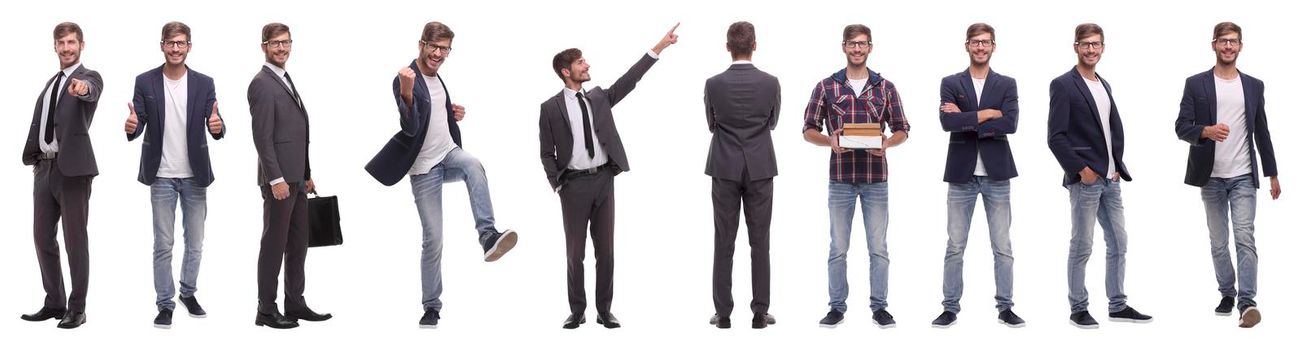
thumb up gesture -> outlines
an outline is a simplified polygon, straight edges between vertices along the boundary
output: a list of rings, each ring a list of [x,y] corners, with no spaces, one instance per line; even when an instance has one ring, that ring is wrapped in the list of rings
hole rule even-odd
[[[214,101],[211,115],[208,119],[208,127],[211,134],[220,134],[223,130],[224,126],[222,121],[219,116],[218,109],[218,103]]]

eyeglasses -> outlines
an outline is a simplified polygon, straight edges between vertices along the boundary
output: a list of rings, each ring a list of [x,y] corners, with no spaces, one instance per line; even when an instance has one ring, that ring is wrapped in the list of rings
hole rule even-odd
[[[1212,41],[1213,44],[1218,45],[1233,47],[1237,47],[1242,44],[1241,39],[1220,38]]]
[[[990,47],[994,45],[994,40],[968,40],[966,43],[967,45],[975,47]]]
[[[265,41],[261,44],[271,47],[291,47],[294,40],[273,40],[271,41]]]
[[[872,46],[872,42],[868,41],[843,41],[843,45],[850,48],[863,48],[867,47]]]
[[[1082,49],[1098,49],[1103,47],[1104,43],[1101,41],[1096,41],[1082,42],[1078,41],[1073,44]]]
[[[450,53],[452,48],[449,46],[443,46],[439,45],[426,41],[420,41],[427,51],[439,52],[440,51],[445,54]]]
[[[160,44],[165,48],[186,48],[191,45],[191,41],[161,41]]]

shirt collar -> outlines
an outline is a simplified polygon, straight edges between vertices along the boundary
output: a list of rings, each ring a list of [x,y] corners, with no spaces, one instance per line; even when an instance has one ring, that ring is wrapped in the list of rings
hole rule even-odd
[[[76,70],[80,68],[82,62],[78,62],[73,65],[69,67],[62,70],[62,73],[63,71],[65,77],[67,76],[71,76]]]
[[[264,66],[269,68],[274,73],[279,77],[283,78],[286,73],[286,70],[273,64],[269,62],[264,62]]]

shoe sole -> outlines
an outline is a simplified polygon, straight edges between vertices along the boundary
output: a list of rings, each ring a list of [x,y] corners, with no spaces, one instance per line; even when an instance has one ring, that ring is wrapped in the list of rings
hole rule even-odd
[[[894,324],[888,324],[884,325],[880,324],[875,321],[872,323],[877,326],[880,329],[887,329],[896,327],[896,325]]]
[[[1232,316],[1232,312],[1225,312],[1217,311],[1216,310],[1215,315],[1220,316]]]
[[[956,324],[957,322],[958,321],[954,321],[948,324],[937,324],[935,323],[931,324],[932,329],[933,328],[942,329],[947,329]]]
[[[260,327],[263,326],[268,327],[274,329],[290,329],[298,327],[298,325],[294,325],[285,327],[278,327],[259,321],[255,321],[255,325]]]
[[[489,251],[485,253],[485,262],[493,262],[498,260],[515,246],[518,240],[518,236],[514,230],[507,229],[503,234]]]
[[[439,327],[436,325],[420,325],[419,328],[422,329],[436,329]]]
[[[82,321],[82,323],[70,326],[65,326],[62,324],[57,325],[56,327],[62,329],[73,329],[77,328],[86,323],[88,323],[86,321]]]
[[[1245,311],[1242,317],[1241,316],[1239,327],[1242,328],[1251,328],[1258,324],[1261,320],[1261,316],[1259,311],[1255,307],[1251,307]]]
[[[1152,321],[1151,319],[1145,320],[1132,319],[1128,318],[1109,317],[1108,320],[1112,322],[1134,323],[1138,324],[1142,324],[1151,323]]]
[[[166,325],[154,324],[153,326],[154,328],[163,329],[170,329],[173,327],[170,325]]]
[[[1005,325],[1010,328],[1020,328],[1025,327],[1025,323],[1012,324],[1003,320],[999,320],[998,323],[1004,325]]]
[[[1074,321],[1067,321],[1067,323],[1069,323],[1074,327],[1082,329],[1099,329],[1099,325],[1093,324],[1081,324],[1077,323]]]
[[[845,321],[843,319],[831,324],[820,323],[819,326],[822,328],[828,328],[830,329],[837,328],[837,326],[841,324]]]
[[[600,319],[599,318],[596,322],[596,323],[601,325],[606,328],[609,329],[621,328],[622,324],[617,324],[611,325],[607,324]]]

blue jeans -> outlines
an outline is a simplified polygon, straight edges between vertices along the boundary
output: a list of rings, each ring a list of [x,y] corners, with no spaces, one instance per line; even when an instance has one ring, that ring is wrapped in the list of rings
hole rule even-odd
[[[1254,229],[1256,198],[1256,187],[1251,174],[1230,178],[1211,178],[1207,184],[1202,187],[1202,199],[1205,206],[1211,245],[1211,250],[1216,277],[1222,296],[1237,297],[1240,309],[1255,305],[1257,265],[1258,258],[1255,246]],[[1236,277],[1235,268],[1231,261],[1228,246],[1229,226],[1232,222],[1237,256],[1239,289],[1237,293],[1234,285]]]
[[[1072,313],[1088,310],[1088,293],[1085,286],[1086,265],[1092,253],[1093,236],[1096,219],[1103,230],[1106,247],[1106,266],[1105,287],[1109,303],[1109,312],[1117,312],[1125,309],[1127,298],[1123,291],[1127,237],[1125,228],[1120,183],[1101,177],[1093,184],[1075,183],[1068,186],[1071,203],[1072,234],[1068,260],[1068,276],[1069,300]]]
[[[422,250],[421,259],[422,303],[425,309],[441,310],[442,303],[439,299],[442,291],[441,268],[441,257],[443,242],[442,187],[445,182],[465,181],[467,187],[477,231],[481,239],[488,234],[495,233],[493,211],[485,171],[478,159],[459,148],[454,148],[442,161],[425,174],[411,176],[412,189],[422,228]]]
[[[959,301],[963,293],[963,255],[966,248],[973,214],[979,193],[983,199],[994,262],[996,289],[995,299],[997,309],[1002,311],[1012,307],[1013,273],[1013,259],[1009,230],[1011,220],[1010,197],[1010,180],[995,181],[983,176],[973,176],[969,183],[950,183],[948,193],[948,242],[944,262],[943,294],[944,299],[942,303],[944,310],[956,313],[960,311]]]
[[[172,272],[172,254],[174,243],[175,215],[178,197],[181,203],[182,219],[185,246],[182,265],[180,288],[180,296],[185,297],[193,296],[197,288],[197,275],[199,271],[204,237],[204,224],[206,216],[206,187],[198,186],[193,178],[157,178],[150,187],[154,236],[154,249],[153,256],[154,286],[157,294],[156,305],[161,309],[174,309],[176,303],[172,300],[176,293]]]
[[[872,183],[860,183],[830,182],[829,187],[829,209],[831,242],[828,263],[830,308],[845,313],[848,289],[846,258],[850,242],[856,197],[863,206],[862,212],[870,257],[869,277],[870,281],[870,307],[873,311],[886,309],[886,303],[889,263],[887,249],[886,234],[888,222],[888,188],[886,182]]]

